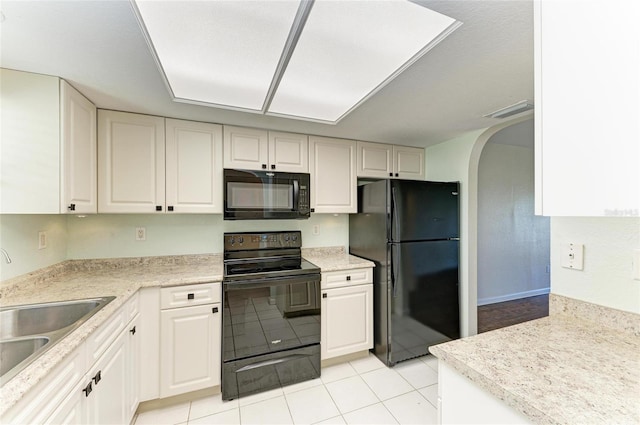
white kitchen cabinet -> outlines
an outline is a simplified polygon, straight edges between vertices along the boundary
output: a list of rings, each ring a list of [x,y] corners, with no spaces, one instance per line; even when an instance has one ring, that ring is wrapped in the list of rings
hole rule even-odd
[[[279,132],[274,132],[258,129],[228,126],[224,126],[224,168],[229,168],[255,170],[270,170],[287,172],[308,173],[308,136],[300,134]]]
[[[309,136],[309,155],[311,182],[311,206],[316,213],[357,213],[357,188],[356,165],[356,142],[349,140]]]
[[[579,14],[574,2],[552,1],[534,1],[536,204],[536,213],[553,216],[640,216],[640,128],[637,123],[640,116],[640,57],[637,53],[640,48],[640,3],[633,1],[611,1],[604,8],[601,1],[579,1]],[[567,22],[571,22],[571,30],[567,30]]]
[[[308,173],[309,169],[308,160],[309,162],[308,147],[308,136],[300,134],[268,131],[269,169],[277,171],[299,173]]]
[[[65,81],[55,77],[5,69],[0,69],[0,96],[2,104],[0,148],[0,212],[18,214],[96,213],[96,107]]]
[[[91,391],[86,396],[86,424],[122,424],[129,423],[128,413],[130,409],[128,403],[127,378],[127,358],[126,345],[127,331],[120,334],[94,366],[88,375],[87,386],[91,386]]]
[[[126,417],[129,419],[133,418],[140,402],[140,375],[141,353],[140,314],[137,314],[133,320],[128,325],[125,333],[127,342],[125,347],[126,357],[126,406]]]
[[[106,110],[98,110],[98,155],[99,167],[98,182],[99,186],[98,193],[99,197],[98,210],[102,213],[150,213],[164,210],[165,200],[165,131],[164,118],[160,117]]]
[[[131,299],[95,331],[43,380],[6,413],[2,416],[1,423],[98,424],[130,423],[138,407],[139,353],[138,331],[132,333],[133,326],[137,327],[139,317],[138,295],[134,294]]]
[[[214,124],[168,119],[160,117],[104,110],[98,112],[98,156],[100,164],[98,177],[99,193],[99,213],[151,213],[155,212],[198,213],[222,213],[222,127]]]
[[[161,305],[163,309],[160,314],[161,322],[160,349],[160,397],[167,397],[215,386],[220,385],[221,353],[221,324],[220,283],[213,283],[167,288],[161,288]],[[173,308],[182,296],[188,306]],[[215,288],[213,294],[215,303],[211,303],[210,288]]]
[[[357,141],[357,177],[376,178],[394,178],[420,180],[424,180],[425,176],[425,149],[419,148]]]
[[[65,82],[61,80],[60,89],[61,107],[61,157],[62,161],[61,178],[61,200],[60,211],[75,214],[82,214],[97,213],[97,122],[97,111],[95,106],[79,92]]]
[[[372,272],[371,268],[322,273],[322,291],[321,346],[321,359],[325,360],[366,350],[373,348],[373,295]],[[351,280],[352,274],[356,278]]]
[[[82,346],[75,350],[58,366],[52,371],[47,380],[43,381],[29,393],[25,395],[21,401],[2,417],[1,423],[23,424],[36,423],[85,423],[83,415],[83,402],[84,396],[81,391],[81,382],[86,370],[86,350]],[[48,419],[49,415],[53,415],[53,419]],[[68,418],[68,422],[62,419]]]
[[[187,213],[222,213],[223,206],[222,193],[223,169],[222,162],[222,126],[205,123],[170,119],[166,119],[166,206],[168,212]]]
[[[529,425],[533,423],[531,420],[453,369],[442,361],[438,361],[438,424],[518,424]]]

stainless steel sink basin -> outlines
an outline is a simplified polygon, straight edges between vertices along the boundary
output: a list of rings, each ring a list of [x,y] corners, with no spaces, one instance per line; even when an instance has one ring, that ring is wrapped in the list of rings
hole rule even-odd
[[[7,307],[0,308],[0,386],[16,375],[29,364],[82,324],[116,297],[101,297],[88,299]]]
[[[0,376],[11,370],[23,361],[36,353],[51,340],[47,337],[28,337],[24,338],[5,341],[0,341]]]

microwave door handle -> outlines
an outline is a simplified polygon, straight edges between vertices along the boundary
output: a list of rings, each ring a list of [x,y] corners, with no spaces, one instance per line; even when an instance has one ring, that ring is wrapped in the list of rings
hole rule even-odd
[[[299,184],[298,180],[295,179],[291,182],[293,182],[293,203],[294,209],[298,206],[300,201],[299,196]]]

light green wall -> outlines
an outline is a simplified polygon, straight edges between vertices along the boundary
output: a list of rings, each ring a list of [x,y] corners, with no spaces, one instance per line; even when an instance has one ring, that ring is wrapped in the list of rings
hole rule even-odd
[[[223,252],[223,232],[290,230],[301,230],[304,247],[335,246],[348,246],[348,216],[344,214],[335,216],[331,214],[313,214],[309,220],[268,220],[224,221],[222,215],[198,214],[169,215],[141,214],[100,214],[81,218],[70,216],[68,220],[68,257],[74,259],[191,254]],[[135,227],[146,227],[146,241],[135,241]],[[319,234],[313,235],[313,226],[318,226]]]
[[[0,256],[0,281],[55,264],[66,259],[67,251],[67,217],[63,215],[0,215],[0,247],[6,250],[12,259],[12,263],[8,264]],[[46,231],[48,240],[46,249],[38,249],[38,231]]]
[[[313,214],[309,220],[270,220],[222,221],[222,215],[116,214],[98,214],[80,218],[69,215],[0,215],[0,246],[8,252],[12,260],[10,265],[0,258],[0,280],[4,280],[70,259],[172,255],[222,252],[222,236],[223,232],[289,230],[301,230],[304,247],[348,246],[348,214]],[[38,233],[41,229],[48,232],[48,249],[38,250]],[[134,232],[137,226],[146,227],[147,241],[136,241]],[[314,225],[318,227],[318,235],[313,234]]]
[[[455,139],[426,148],[426,179],[433,181],[460,181],[460,239],[460,294],[461,316],[461,332],[464,337],[477,333],[477,323],[476,288],[469,276],[471,270],[475,263],[470,261],[469,250],[469,230],[475,230],[475,222],[472,229],[469,226],[469,170],[472,151],[479,137],[486,130],[480,130],[467,133]]]

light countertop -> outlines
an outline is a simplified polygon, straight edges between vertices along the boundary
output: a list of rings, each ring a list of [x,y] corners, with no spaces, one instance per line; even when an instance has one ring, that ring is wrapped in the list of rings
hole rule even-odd
[[[430,347],[430,352],[480,387],[539,424],[640,424],[640,316],[550,294],[550,316],[521,324]]]
[[[22,396],[42,380],[92,333],[135,294],[139,289],[149,287],[162,287],[223,281],[223,254],[205,254],[198,255],[79,260],[70,260],[5,281],[0,284],[0,306],[7,306],[109,296],[115,296],[115,299],[0,388],[0,415],[4,414],[7,410],[20,400]],[[374,263],[346,254],[344,247],[303,249],[303,256],[321,268],[321,272],[364,267],[372,267]]]

